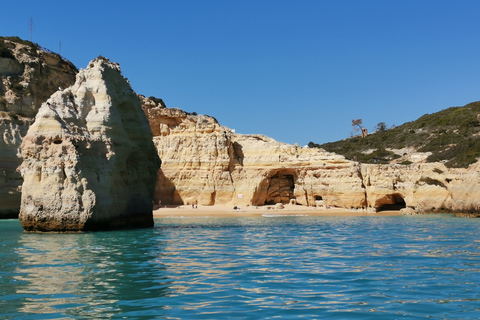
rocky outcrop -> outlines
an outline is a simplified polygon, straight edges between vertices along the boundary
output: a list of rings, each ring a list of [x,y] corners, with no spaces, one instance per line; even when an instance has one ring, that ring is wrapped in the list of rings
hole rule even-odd
[[[236,193],[230,171],[235,167],[233,146],[231,140],[231,130],[218,124],[214,118],[206,116],[196,116],[185,112],[179,109],[169,109],[160,104],[156,105],[153,101],[143,98],[143,107],[149,121],[155,144],[162,162],[162,167],[159,172],[159,177],[155,191],[155,199],[165,204],[172,204],[195,203],[211,205],[218,201],[225,203],[231,202]],[[167,159],[166,163],[163,158]]]
[[[311,206],[320,201],[325,205],[335,205],[356,208],[361,208],[365,206],[365,193],[362,187],[362,181],[357,164],[346,160],[341,156],[316,149],[304,148],[298,146],[281,143],[267,137],[259,135],[248,135],[234,134],[232,138],[234,149],[241,150],[240,155],[241,163],[237,164],[232,172],[232,178],[235,183],[235,189],[242,194],[240,204],[259,205],[281,203],[289,203],[292,198],[297,204]],[[337,183],[337,181],[344,181],[344,183]]]
[[[362,174],[366,190],[367,200],[367,206],[376,209],[402,207],[414,209],[416,213],[448,212],[461,213],[480,213],[480,176],[479,163],[472,165],[468,169],[458,168],[447,168],[443,163],[424,163],[406,166],[402,165],[362,165]]]
[[[405,212],[423,213],[428,212],[480,212],[480,174],[479,165],[474,165],[467,169],[448,169],[441,163],[371,165],[348,161],[344,157],[315,148],[307,148],[281,143],[265,136],[236,134],[228,128],[220,125],[214,118],[202,115],[189,114],[178,109],[171,109],[142,97],[144,111],[149,119],[156,147],[163,162],[155,193],[155,199],[163,204],[191,204],[197,202],[204,205],[222,204],[237,205],[259,205],[292,202],[303,205],[317,205],[334,206],[371,212],[382,210],[408,208]]]
[[[245,135],[233,133],[231,129],[220,125],[213,117],[189,114],[179,109],[170,109],[143,97],[143,108],[150,122],[155,144],[162,160],[162,164],[155,193],[155,199],[163,204],[187,204],[198,203],[204,205],[222,204],[241,205],[259,205],[279,203],[288,203],[294,198],[298,204],[315,205],[316,201],[322,201],[326,205],[339,205],[347,207],[361,208],[366,206],[364,190],[360,173],[360,167],[354,162],[345,160],[344,157],[320,150],[300,147],[278,142],[263,135]]]
[[[77,70],[71,63],[63,59],[59,55],[41,50],[33,44],[16,39],[9,40],[0,37],[0,218],[17,218],[20,207],[20,203],[22,179],[20,173],[16,171],[21,162],[19,149],[21,142],[39,109],[42,103],[46,101],[59,87],[68,87],[74,83]]]
[[[102,58],[97,58],[90,63],[87,69],[79,72],[73,86],[55,93],[42,105],[33,124],[24,138],[21,146],[23,186],[19,218],[26,231],[70,231],[111,229],[125,227],[144,227],[153,226],[152,207],[153,192],[160,163],[157,153],[153,144],[148,122],[142,111],[140,101],[126,80],[121,75],[119,65]]]

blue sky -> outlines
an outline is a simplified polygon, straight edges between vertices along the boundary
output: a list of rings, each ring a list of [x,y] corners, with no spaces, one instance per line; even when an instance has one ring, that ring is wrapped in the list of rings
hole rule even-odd
[[[89,61],[100,55],[120,64],[123,75],[129,79],[135,91],[146,96],[162,98],[167,106],[213,116],[223,125],[235,129],[237,133],[264,134],[282,142],[305,145],[310,141],[321,143],[345,139],[352,134],[351,120],[362,118],[366,128],[372,131],[377,123],[384,122],[389,126],[412,121],[425,114],[480,100],[480,38],[480,1],[444,0],[255,0],[103,1],[99,0],[29,1],[4,1],[1,6],[0,36],[17,36],[30,40],[29,19],[34,18],[33,41],[51,50],[62,54],[79,68],[85,68]]]

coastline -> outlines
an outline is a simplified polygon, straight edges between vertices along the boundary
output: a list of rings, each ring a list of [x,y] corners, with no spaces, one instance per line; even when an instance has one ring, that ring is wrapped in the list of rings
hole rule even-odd
[[[304,216],[396,216],[401,214],[398,210],[384,211],[376,213],[369,213],[350,210],[342,208],[322,208],[293,205],[285,205],[283,209],[279,209],[272,206],[253,206],[241,207],[236,210],[232,206],[220,205],[206,206],[198,205],[196,209],[189,205],[183,205],[179,206],[170,206],[153,209],[153,218],[180,217],[257,217],[265,215]]]

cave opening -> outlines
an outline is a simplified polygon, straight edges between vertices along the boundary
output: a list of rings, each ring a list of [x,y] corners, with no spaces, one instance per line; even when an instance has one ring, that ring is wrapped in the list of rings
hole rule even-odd
[[[282,174],[280,173],[270,177],[266,195],[265,204],[272,205],[277,203],[288,204],[293,197],[294,199],[294,190],[295,186],[294,177],[292,174]]]
[[[388,197],[389,199],[388,203],[385,203],[381,205],[377,208],[377,212],[384,211],[399,210],[407,207],[405,201],[401,195],[397,194],[393,194]]]
[[[287,204],[291,203],[292,199],[296,199],[295,191],[295,184],[297,179],[297,175],[296,171],[289,168],[283,168],[279,169],[272,169],[258,185],[255,189],[251,202],[253,206],[273,205],[278,203]],[[296,204],[296,200],[292,201]]]

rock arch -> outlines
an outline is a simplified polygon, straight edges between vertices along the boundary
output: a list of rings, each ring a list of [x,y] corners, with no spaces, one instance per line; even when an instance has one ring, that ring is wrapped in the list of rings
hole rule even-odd
[[[252,200],[252,205],[270,205],[278,203],[286,204],[290,203],[290,199],[295,198],[295,185],[297,178],[297,174],[295,170],[286,168],[276,169],[269,172],[266,177],[261,181],[254,194]]]
[[[394,210],[399,210],[403,208],[406,208],[406,204],[404,199],[402,195],[398,193],[394,193],[394,194],[385,195],[384,197],[376,201],[376,203],[375,207],[377,212],[383,211]]]

